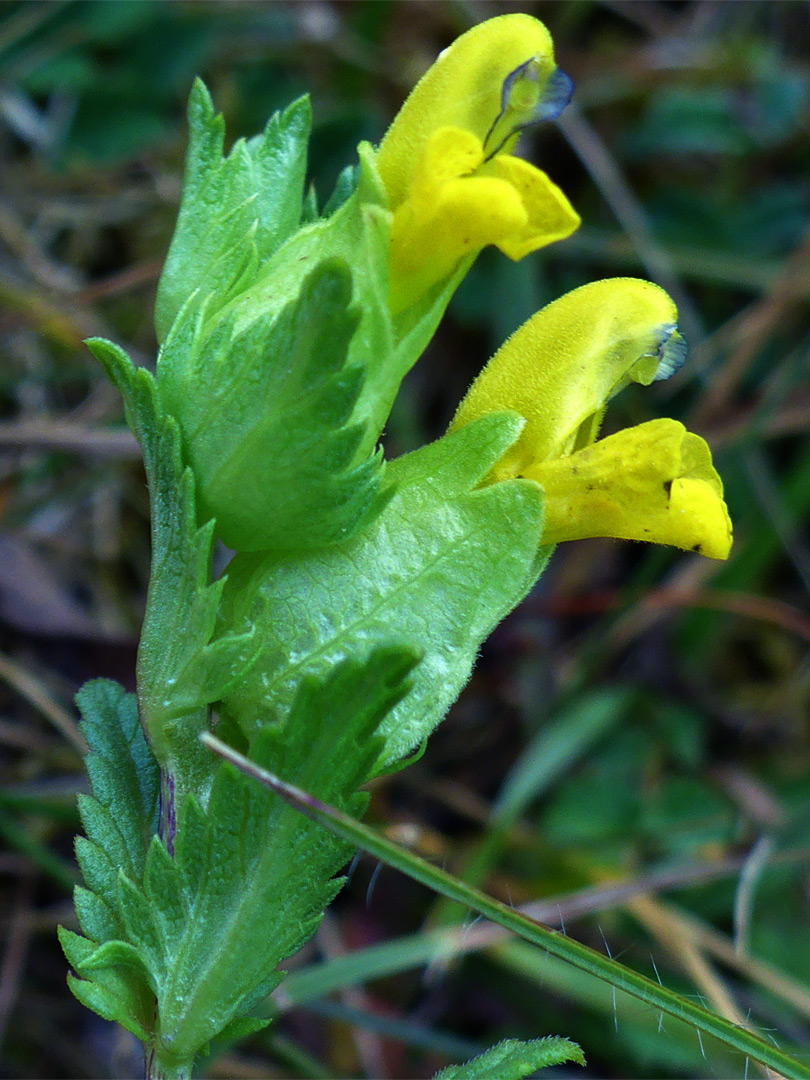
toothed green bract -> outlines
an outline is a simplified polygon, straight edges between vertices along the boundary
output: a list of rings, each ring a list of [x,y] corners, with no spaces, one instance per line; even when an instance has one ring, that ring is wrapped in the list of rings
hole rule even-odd
[[[80,727],[89,747],[86,763],[93,793],[81,796],[78,804],[87,836],[76,838],[76,856],[87,886],[77,887],[75,897],[81,935],[60,928],[60,941],[75,974],[68,979],[75,997],[106,1018],[116,1021],[142,1039],[147,1037],[156,1002],[141,965],[120,963],[98,970],[84,967],[103,945],[125,938],[124,918],[119,901],[119,880],[122,872],[138,879],[144,872],[150,840],[157,828],[159,768],[147,744],[139,720],[135,696],[112,681],[98,679],[85,684],[76,698],[83,716]]]
[[[123,396],[129,423],[142,449],[150,491],[152,526],[152,570],[138,658],[138,679],[141,715],[153,751],[163,767],[171,767],[179,789],[205,791],[211,772],[210,756],[202,752],[196,735],[207,726],[207,705],[219,699],[255,656],[252,629],[243,627],[238,639],[227,634],[211,640],[224,579],[210,583],[210,567],[214,538],[213,523],[197,526],[194,476],[182,459],[179,430],[175,419],[166,412],[155,379],[145,368],[136,368],[122,349],[103,339],[92,339],[86,343]]]
[[[364,369],[348,359],[360,316],[352,297],[352,274],[345,260],[328,257],[303,277],[298,295],[266,318],[237,331],[238,311],[220,320],[208,337],[190,304],[179,316],[158,361],[160,391],[181,426],[186,456],[197,478],[201,518],[216,518],[218,533],[229,546],[241,550],[269,549],[298,551],[333,544],[360,529],[377,505],[382,468],[381,454],[357,454],[365,429],[351,419],[365,378]]]
[[[158,340],[163,342],[183,305],[196,293],[199,306],[207,302],[209,317],[251,283],[257,269],[300,224],[312,112],[306,96],[270,118],[262,134],[248,140],[238,139],[227,156],[223,156],[224,122],[199,78],[193,87],[188,106],[189,139],[181,205],[175,232],[158,287],[155,316]]]
[[[580,1065],[585,1065],[585,1059],[579,1045],[560,1037],[549,1037],[530,1041],[504,1040],[481,1055],[462,1064],[450,1066],[435,1074],[433,1080],[523,1080],[538,1070],[572,1061]]]
[[[381,637],[414,644],[424,651],[424,658],[414,675],[413,689],[383,725],[385,747],[379,768],[390,765],[419,745],[439,721],[467,681],[480,644],[534,583],[539,569],[537,553],[542,524],[542,493],[535,483],[519,480],[479,487],[493,463],[518,436],[523,420],[514,414],[492,414],[390,465],[388,475],[394,486],[392,498],[373,525],[348,544],[295,559],[263,555],[239,555],[230,563],[220,620],[223,633],[238,634],[248,625],[255,625],[261,646],[256,661],[240,682],[225,694],[222,709],[251,738],[269,711],[293,699],[304,676],[323,678],[333,665],[347,656],[362,662]]]

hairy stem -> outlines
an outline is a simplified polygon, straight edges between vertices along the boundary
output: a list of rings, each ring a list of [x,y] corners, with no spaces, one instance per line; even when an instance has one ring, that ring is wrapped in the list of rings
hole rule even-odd
[[[790,1080],[810,1080],[810,1067],[746,1029],[735,1025],[661,985],[489,897],[427,862],[344,813],[261,768],[208,733],[200,738],[212,750],[270,789],[337,836],[357,846],[449,899],[456,901],[559,958],[658,1009],[686,1022]]]

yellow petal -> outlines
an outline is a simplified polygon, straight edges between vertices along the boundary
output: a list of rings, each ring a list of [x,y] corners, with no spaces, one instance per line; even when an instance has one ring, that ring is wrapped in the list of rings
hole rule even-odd
[[[509,118],[513,129],[530,117],[533,107],[555,69],[553,46],[549,33],[541,22],[525,14],[507,14],[485,21],[465,33],[443,52],[412,91],[382,141],[376,158],[379,171],[389,195],[391,208],[395,210],[406,198],[428,139],[438,128],[450,126],[472,132],[483,146],[504,111],[504,83],[512,73],[533,59],[530,81],[536,89],[524,99],[527,79],[514,89],[508,104],[518,115]]]
[[[487,244],[494,244],[515,260],[545,245],[571,234],[580,220],[559,188],[530,163],[504,155],[482,166],[483,148],[477,136],[462,129],[447,127],[436,130],[427,142],[407,199],[394,212],[391,237],[391,309],[396,313],[417,300],[427,289],[450,274],[461,258],[476,254]]]
[[[499,242],[503,237],[521,233],[527,226],[528,216],[517,192],[505,181],[483,177],[468,177],[446,182],[436,189],[432,198],[411,198],[396,211],[392,225],[389,306],[394,314],[414,303],[433,285],[449,276],[463,257],[477,254],[485,245]]]
[[[722,483],[713,466],[710,451],[704,440],[689,432],[676,420],[660,419],[626,429],[572,455],[528,468],[523,475],[540,483],[545,493],[545,525],[541,543],[546,544],[587,537],[613,537],[671,545],[717,559],[727,559],[731,544],[731,524],[723,498]]]
[[[425,142],[420,159],[416,164],[407,200],[414,198],[429,198],[446,181],[471,176],[484,162],[484,153],[481,141],[475,134],[464,129],[451,126],[436,128]]]
[[[394,313],[408,306],[434,284],[450,274],[461,258],[475,254],[488,244],[496,244],[514,259],[571,232],[579,221],[562,194],[537,168],[517,159],[500,158],[476,172],[483,159],[483,149],[476,135],[461,129],[447,127],[436,130],[426,144],[407,199],[394,212],[391,239],[391,307]]]
[[[556,241],[568,238],[579,226],[582,221],[560,188],[550,180],[546,174],[527,161],[510,155],[500,155],[479,169],[479,175],[496,177],[507,181],[518,193],[527,214],[527,223],[523,228],[511,233],[500,240],[492,241],[504,254],[516,261],[528,254]]]
[[[676,332],[677,311],[673,302],[661,288],[643,280],[617,278],[593,283],[570,292],[537,313],[502,346],[475,381],[460,406],[451,425],[451,430],[491,412],[509,410],[517,412],[528,421],[518,441],[492,473],[493,480],[522,474],[528,465],[556,458],[589,444],[596,436],[606,402],[631,380],[645,384],[673,371],[683,352],[683,340]]]

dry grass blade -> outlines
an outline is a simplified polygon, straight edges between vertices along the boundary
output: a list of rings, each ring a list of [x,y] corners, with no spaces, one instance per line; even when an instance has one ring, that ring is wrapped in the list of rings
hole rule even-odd
[[[16,900],[8,932],[5,950],[0,968],[0,1044],[2,1044],[11,1013],[18,995],[25,962],[25,957],[31,932],[30,916],[33,894],[33,879],[28,875],[24,875],[19,878]]]
[[[27,449],[37,449],[84,455],[127,460],[138,460],[142,455],[134,437],[127,429],[116,430],[90,427],[76,422],[39,419],[0,423],[0,449],[22,450]]]
[[[666,949],[692,980],[697,988],[704,994],[718,1013],[736,1025],[755,1030],[747,1021],[720,977],[699,949],[681,922],[667,909],[651,896],[638,896],[627,903],[628,909]],[[758,1066],[763,1076],[778,1080],[779,1074],[770,1069]]]
[[[21,665],[4,654],[0,654],[0,677],[34,706],[75,748],[83,756],[88,748],[75,720],[50,694],[39,680],[32,675]]]

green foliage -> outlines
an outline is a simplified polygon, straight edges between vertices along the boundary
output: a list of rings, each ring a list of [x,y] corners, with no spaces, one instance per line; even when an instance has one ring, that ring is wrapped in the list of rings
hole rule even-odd
[[[189,107],[190,139],[183,199],[177,227],[159,289],[156,319],[162,344],[157,375],[166,406],[180,424],[186,460],[195,471],[202,516],[216,519],[218,534],[237,550],[297,550],[318,548],[344,540],[367,524],[378,510],[381,461],[374,448],[402,379],[422,352],[466,266],[395,321],[388,309],[388,269],[391,217],[370,146],[360,146],[360,169],[343,173],[321,219],[303,191],[310,114],[304,99],[272,118],[261,137],[237,143],[223,159],[224,126],[201,82],[196,82]]]
[[[362,527],[378,509],[382,459],[377,453],[355,462],[363,426],[350,420],[364,381],[364,370],[347,360],[359,319],[358,307],[351,304],[352,275],[345,261],[325,258],[301,281],[300,293],[268,321],[258,320],[238,334],[234,332],[235,310],[202,341],[202,320],[187,303],[169,336],[159,362],[160,389],[182,420],[189,462],[197,479],[202,518],[217,517],[217,530],[228,545],[242,550],[318,548],[345,538]]]
[[[435,439],[485,358],[544,303],[589,279],[627,273],[670,277],[680,289],[693,357],[676,384],[619,399],[608,423],[615,427],[663,414],[694,418],[716,452],[735,526],[733,558],[692,578],[689,557],[609,541],[566,545],[557,551],[552,579],[487,647],[456,715],[408,779],[385,780],[375,791],[376,808],[395,806],[457,869],[495,840],[481,880],[497,895],[545,900],[549,918],[564,918],[571,934],[604,950],[597,923],[581,913],[592,898],[609,948],[651,974],[688,995],[701,994],[663,945],[614,906],[622,886],[650,885],[731,950],[732,907],[741,915],[739,966],[719,973],[743,1013],[783,1045],[803,1029],[810,944],[802,883],[810,801],[806,627],[800,607],[810,486],[807,426],[806,262],[800,251],[809,216],[806,13],[796,4],[702,5],[619,5],[564,3],[541,6],[564,68],[576,51],[576,100],[587,123],[527,132],[520,152],[559,180],[586,223],[566,244],[515,263],[488,248],[465,280],[425,363],[414,369],[385,429],[392,454]],[[77,345],[92,326],[141,357],[154,353],[153,328],[141,303],[170,239],[184,138],[181,118],[196,71],[213,87],[232,134],[260,132],[272,112],[311,88],[315,113],[306,189],[326,196],[362,138],[377,142],[394,104],[393,93],[471,17],[471,5],[435,5],[430,19],[408,21],[407,4],[328,5],[329,20],[310,18],[305,5],[72,1],[68,4],[6,4],[2,13],[6,216],[0,392],[5,413],[3,612],[14,629],[5,651],[59,697],[63,681],[124,658],[96,644],[100,635],[133,633],[146,598],[148,527],[142,468],[92,448],[124,446],[100,372]],[[426,1054],[460,1062],[476,1051],[451,1048],[446,1038],[473,1030],[485,1043],[563,1030],[587,1047],[594,1075],[742,1076],[747,1065],[711,1039],[529,945],[494,945],[465,962],[476,936],[466,923],[435,932],[426,889],[404,885],[387,905],[385,871],[367,909],[363,867],[332,917],[350,952],[305,964],[292,979],[311,980],[311,1013],[294,1017],[296,1042],[338,1061],[349,1026],[381,1031],[405,1050],[404,1068],[425,1073]],[[0,833],[10,853],[3,907],[13,913],[25,860],[67,896],[76,876],[68,833],[75,833],[78,758],[24,699],[7,692],[3,710],[16,726],[2,759]],[[111,1041],[65,1000],[49,933],[33,935],[2,1053],[7,1072],[112,1075]],[[121,947],[121,967],[90,970],[75,984],[82,1000],[129,995],[118,1010],[141,1036],[151,1029],[155,996]],[[463,965],[438,1021],[408,1015],[417,971],[440,957]],[[81,920],[109,933],[114,917],[96,896],[116,892],[116,872],[107,856],[76,900]],[[421,792],[493,793],[491,820],[464,826]],[[347,1010],[327,1023],[324,993],[369,983],[390,1024],[379,1029],[379,1008]],[[609,737],[591,742],[585,731],[593,692],[629,696]],[[278,1072],[277,1041],[255,1038],[248,1052],[266,1073]],[[65,598],[82,617],[79,640],[55,642]],[[727,800],[727,782],[739,772],[764,798]],[[795,976],[791,1001],[762,982],[766,972]],[[32,572],[18,574],[4,547],[10,540],[33,559]],[[758,843],[739,890],[736,867],[761,836],[775,844],[770,859]],[[356,190],[351,182],[321,212],[327,217]],[[301,224],[318,222],[317,202],[309,195]],[[316,256],[282,304],[295,304]],[[354,935],[371,918],[376,930],[371,946]],[[179,616],[152,650],[174,645]],[[328,982],[334,964],[355,973],[338,984]],[[295,996],[289,979],[276,1000],[285,1009]],[[315,1061],[296,1075],[331,1075]],[[15,416],[39,439],[14,434]],[[518,761],[498,798],[494,783]],[[675,41],[677,63],[660,62]],[[381,979],[408,966],[413,977]],[[114,857],[130,859],[122,836]],[[77,936],[82,956],[97,947]],[[606,869],[620,888],[604,890]]]
[[[539,1069],[561,1064],[572,1061],[584,1066],[585,1059],[580,1048],[574,1042],[558,1037],[549,1037],[541,1039],[525,1041],[508,1039],[494,1046],[484,1053],[462,1064],[447,1067],[435,1075],[434,1080],[522,1080]]]
[[[333,665],[346,656],[362,661],[381,638],[417,644],[425,656],[414,676],[414,689],[383,725],[386,744],[380,767],[391,765],[427,738],[465,684],[482,641],[534,583],[545,556],[538,563],[537,542],[542,526],[542,500],[538,486],[520,480],[479,488],[475,487],[518,435],[523,422],[513,414],[493,414],[391,464],[387,473],[395,492],[374,525],[349,544],[293,559],[262,554],[238,554],[230,565],[220,624],[224,633],[237,633],[255,624],[261,644],[259,657],[244,678],[224,698],[223,707],[250,738],[272,712],[292,701],[303,678],[313,674],[322,680]]]
[[[91,772],[94,793],[81,808],[89,840],[82,845],[82,865],[90,890],[78,890],[77,905],[85,938],[63,931],[63,947],[80,979],[71,982],[79,999],[105,1017],[118,1020],[143,1039],[156,1041],[158,1055],[172,1061],[189,1061],[213,1037],[262,1026],[247,1015],[281,979],[275,965],[306,942],[341,883],[333,877],[352,850],[228,764],[218,767],[206,808],[190,793],[179,808],[173,855],[154,833],[157,769],[143,741],[132,700],[112,684],[98,682],[82,692],[87,725],[104,725],[104,736],[90,732],[94,744],[104,750],[104,758],[96,756]],[[288,715],[259,733],[250,750],[253,761],[355,814],[363,811],[368,797],[357,792],[380,754],[379,725],[407,691],[416,655],[400,648],[377,648],[363,665],[348,662],[334,666],[324,681],[305,680]],[[151,818],[132,816],[145,799],[151,808]]]
[[[61,929],[60,937],[66,956],[78,977],[70,976],[71,989],[83,1003],[106,1018],[117,1021],[142,1039],[146,1039],[154,1011],[154,1000],[142,965],[128,957],[98,970],[91,964],[101,945],[116,943],[123,936],[126,917],[121,905],[120,881],[141,878],[146,867],[148,847],[157,828],[159,768],[145,740],[140,723],[135,697],[107,679],[87,682],[76,698],[83,716],[81,728],[90,748],[86,763],[93,795],[80,797],[79,806],[86,835],[76,839],[76,855],[88,888],[77,887],[74,898],[83,936]]]
[[[205,308],[207,318],[211,318],[254,279],[257,269],[300,225],[306,168],[307,146],[312,120],[308,98],[302,98],[270,118],[263,133],[249,140],[237,140],[228,155],[223,158],[224,120],[215,110],[209,94],[201,80],[196,79],[188,105],[189,140],[182,200],[175,232],[159,284],[155,314],[158,340],[165,340],[180,310],[193,294],[195,309]]]
[[[102,339],[91,339],[87,344],[124,397],[129,422],[141,446],[149,484],[152,515],[152,572],[138,658],[139,695],[143,721],[153,750],[162,765],[171,765],[179,786],[203,791],[212,766],[197,742],[197,735],[207,724],[206,705],[218,699],[253,657],[250,629],[237,640],[225,634],[211,640],[224,580],[210,584],[211,553],[214,537],[213,522],[197,528],[194,475],[183,465],[177,423],[164,409],[154,378],[143,368],[136,369],[122,349]]]

